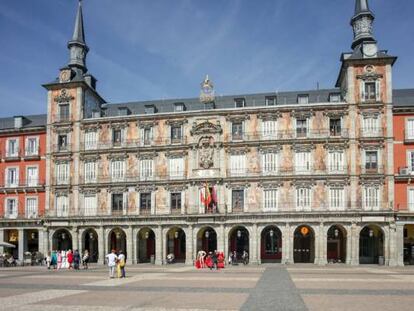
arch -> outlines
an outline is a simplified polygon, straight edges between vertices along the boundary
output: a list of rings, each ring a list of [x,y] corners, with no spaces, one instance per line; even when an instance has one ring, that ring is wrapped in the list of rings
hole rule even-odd
[[[360,232],[359,243],[359,264],[380,264],[380,258],[384,256],[384,233],[381,227],[375,224],[371,224],[363,227]]]
[[[250,257],[249,240],[250,234],[247,228],[243,226],[236,226],[231,229],[229,233],[229,244],[228,242],[229,250],[228,248],[229,254],[233,254],[236,253],[237,257],[236,256],[236,261],[241,259],[244,251],[246,251],[249,255]]]
[[[404,227],[404,235],[403,233],[404,245],[403,254],[404,265],[414,265],[414,224],[406,224]]]
[[[339,224],[334,224],[328,228],[327,235],[327,261],[330,263],[346,263],[346,252],[347,231],[343,226]]]
[[[294,255],[294,263],[314,263],[315,257],[315,236],[314,231],[311,226],[307,225],[300,225],[295,229],[294,234],[294,243],[293,247]]]
[[[217,233],[214,228],[210,227],[211,226],[208,226],[200,228],[197,234],[197,242],[196,253],[200,250],[204,250],[207,254],[209,252],[213,252],[218,249],[217,248]]]
[[[68,230],[64,228],[62,228],[55,231],[52,237],[52,250],[63,251],[68,251],[66,250],[72,249],[72,236]]]
[[[186,235],[183,229],[179,227],[174,227],[169,229],[166,235],[166,243],[167,241],[166,250],[166,254],[174,254],[175,260],[175,262],[185,262],[186,256]]]
[[[89,253],[89,262],[93,262],[94,263],[98,262],[99,256],[98,239],[98,235],[95,229],[91,228],[88,228],[83,232],[82,237],[82,255],[87,249]]]
[[[111,230],[108,235],[108,251],[115,250],[118,254],[121,250],[125,255],[127,258],[127,247],[126,234],[124,230],[122,228],[116,227]]]
[[[268,263],[273,262],[280,263],[282,258],[282,233],[280,229],[275,225],[269,225],[262,229],[261,236],[261,250],[260,257],[262,263]]]
[[[138,250],[137,257],[137,263],[147,263],[149,262],[154,263],[155,261],[156,244],[156,240],[154,231],[150,228],[149,227],[145,227],[145,228],[140,229],[137,235],[137,243],[138,241],[137,250]]]

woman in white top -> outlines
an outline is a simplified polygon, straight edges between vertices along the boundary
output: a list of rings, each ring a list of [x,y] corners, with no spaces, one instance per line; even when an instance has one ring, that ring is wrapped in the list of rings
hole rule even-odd
[[[109,276],[110,278],[114,278],[114,273],[116,266],[116,262],[118,259],[115,253],[115,250],[112,250],[111,253],[110,253],[107,255],[106,256],[108,262],[109,272]]]

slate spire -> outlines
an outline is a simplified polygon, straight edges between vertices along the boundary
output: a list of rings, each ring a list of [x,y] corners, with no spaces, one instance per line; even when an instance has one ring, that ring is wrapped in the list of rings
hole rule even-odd
[[[376,42],[376,41],[373,35],[373,22],[375,18],[374,14],[369,10],[368,0],[356,0],[355,11],[354,15],[351,20],[351,26],[353,27],[354,35],[354,39],[351,47],[354,49],[359,46],[363,43],[368,42]]]
[[[85,42],[85,38],[83,20],[82,8],[82,4],[81,0],[79,0],[77,14],[76,16],[74,30],[72,39],[68,43],[68,48],[70,51],[70,58],[68,66],[72,68],[76,68],[80,69],[83,73],[87,73],[86,60],[86,54],[88,53],[89,49]]]

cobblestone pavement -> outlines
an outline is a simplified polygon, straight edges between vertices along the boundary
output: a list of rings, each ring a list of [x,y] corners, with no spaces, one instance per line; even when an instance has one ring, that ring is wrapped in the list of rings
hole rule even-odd
[[[32,267],[0,269],[0,310],[25,310],[36,311],[63,310],[82,311],[109,310],[113,311],[134,310],[287,310],[412,310],[414,303],[414,267],[395,268],[372,266],[349,267],[341,265],[331,265],[324,267],[309,265],[296,265],[284,266],[278,265],[244,266],[230,267],[220,271],[196,270],[192,267],[173,265],[166,267],[158,267],[147,265],[127,267],[127,279],[108,279],[106,267],[93,267],[89,270],[71,271],[50,271],[42,267]]]

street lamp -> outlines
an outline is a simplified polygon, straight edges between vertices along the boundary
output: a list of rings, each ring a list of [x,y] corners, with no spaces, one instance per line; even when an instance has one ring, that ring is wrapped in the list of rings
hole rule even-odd
[[[175,239],[178,239],[179,233],[178,231],[175,231],[174,235]]]
[[[339,231],[340,230],[336,229],[334,231],[334,236],[337,238],[339,235]]]
[[[275,253],[274,248],[274,231],[272,228],[269,233],[270,234],[271,242],[271,253],[273,254]]]
[[[208,239],[210,235],[210,233],[211,232],[207,231],[205,233],[205,238]]]
[[[149,238],[149,231],[145,232],[144,238],[147,239]]]
[[[371,228],[369,231],[369,237],[373,237],[374,232],[373,231]]]
[[[120,239],[121,237],[121,232],[120,231],[116,231],[115,233],[116,239]]]
[[[62,233],[61,236],[62,240],[65,240],[66,238],[66,233]]]
[[[240,238],[241,238],[242,234],[241,230],[237,230],[237,237]]]
[[[90,232],[89,235],[89,239],[92,240],[94,239],[94,235],[93,232]]]

